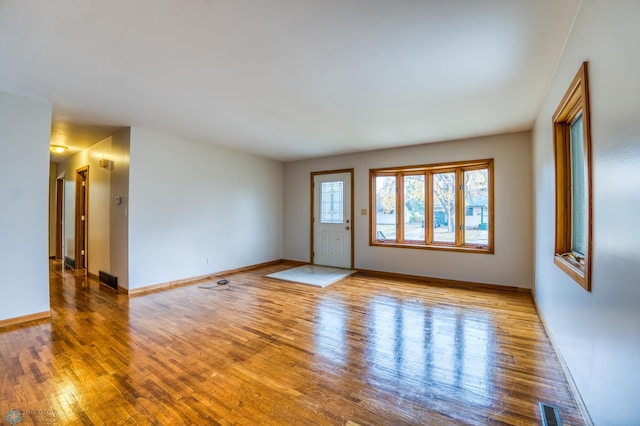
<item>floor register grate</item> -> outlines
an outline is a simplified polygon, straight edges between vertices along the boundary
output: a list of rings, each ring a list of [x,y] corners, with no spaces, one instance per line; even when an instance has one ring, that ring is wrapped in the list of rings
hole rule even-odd
[[[117,290],[118,286],[118,281],[117,277],[113,275],[103,271],[99,271],[99,282],[104,284],[112,288]]]
[[[558,408],[554,406],[540,402],[539,404],[542,418],[542,426],[562,426],[562,422],[560,416]]]

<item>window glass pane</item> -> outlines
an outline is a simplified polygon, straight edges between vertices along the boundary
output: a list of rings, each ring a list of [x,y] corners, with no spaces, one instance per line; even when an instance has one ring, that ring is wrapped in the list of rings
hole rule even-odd
[[[488,169],[464,171],[464,194],[465,210],[464,233],[464,244],[484,245],[488,245],[489,225],[489,205],[488,201],[489,197],[488,182]]]
[[[414,241],[425,241],[425,185],[425,175],[410,175],[404,177],[404,239]]]
[[[343,223],[344,209],[344,198],[343,181],[335,181],[331,182],[322,182],[321,185],[320,195],[321,215],[321,223],[336,223],[340,224]]]
[[[570,149],[571,153],[571,206],[572,218],[571,241],[571,250],[583,256],[585,251],[586,222],[585,195],[585,180],[584,165],[585,159],[584,152],[583,125],[582,114],[580,114],[571,125]]]
[[[375,178],[376,198],[376,240],[396,240],[396,176],[378,176]]]
[[[455,212],[456,208],[455,203],[456,176],[454,172],[449,173],[441,173],[433,175],[433,238],[434,242],[444,242],[455,243]]]

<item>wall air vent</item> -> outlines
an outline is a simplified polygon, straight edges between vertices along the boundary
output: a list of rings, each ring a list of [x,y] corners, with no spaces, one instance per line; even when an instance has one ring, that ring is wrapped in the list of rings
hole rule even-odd
[[[542,420],[542,426],[562,426],[562,422],[560,416],[558,408],[541,402],[539,404]]]
[[[118,279],[117,277],[113,275],[103,271],[99,271],[99,282],[108,286],[114,289],[118,289],[118,282],[117,284]]]

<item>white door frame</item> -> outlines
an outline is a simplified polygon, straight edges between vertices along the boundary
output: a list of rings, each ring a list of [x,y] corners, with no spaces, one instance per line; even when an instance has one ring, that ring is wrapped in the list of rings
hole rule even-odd
[[[345,200],[345,202],[349,202],[351,207],[350,210],[349,224],[350,240],[350,268],[354,269],[354,200],[354,168],[349,169],[345,169],[311,172],[310,177],[310,263],[314,265],[314,251],[315,233],[314,220],[315,198],[314,180],[315,176],[320,175],[344,173],[350,174],[350,200]]]

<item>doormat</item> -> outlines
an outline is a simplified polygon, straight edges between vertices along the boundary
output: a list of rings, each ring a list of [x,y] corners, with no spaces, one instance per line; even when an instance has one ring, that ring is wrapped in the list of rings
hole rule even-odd
[[[286,281],[300,283],[323,288],[327,286],[343,279],[357,272],[358,271],[326,266],[312,265],[303,265],[298,267],[266,275],[268,277]]]

